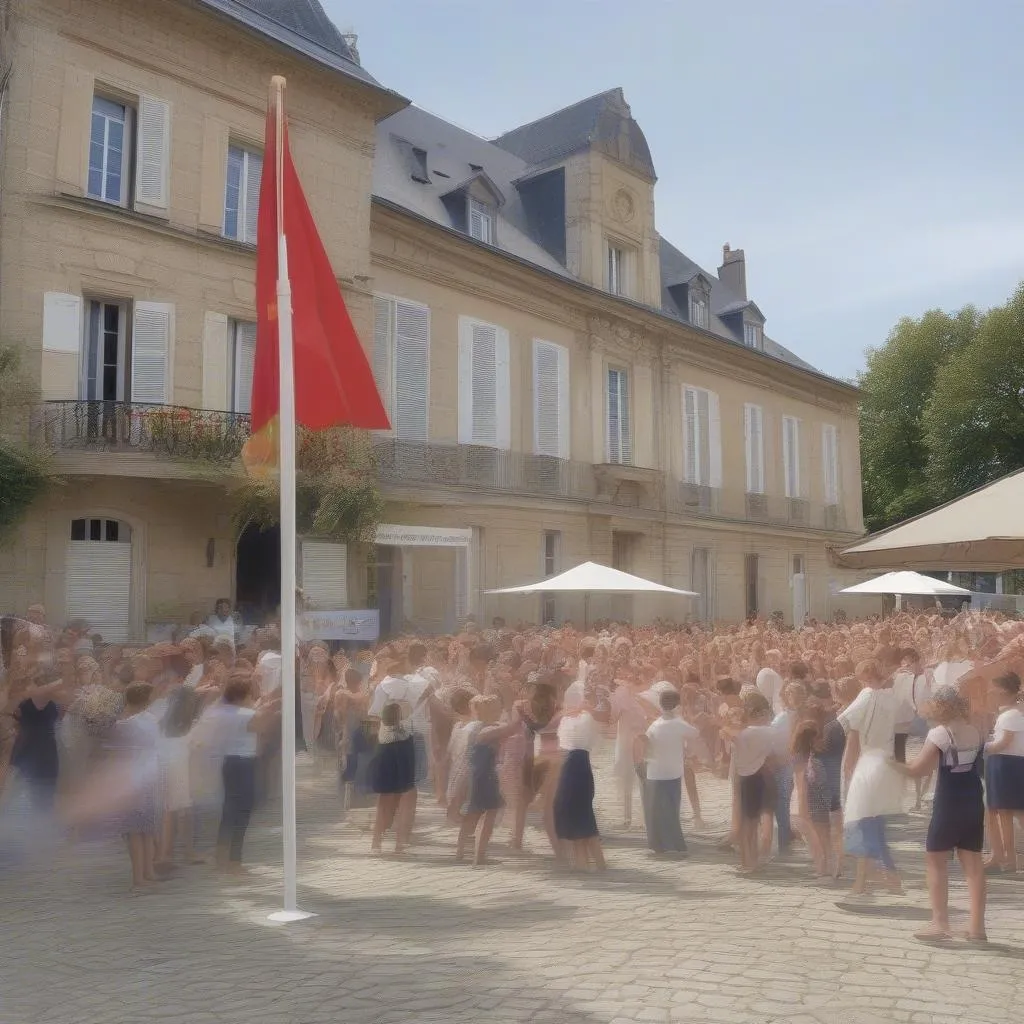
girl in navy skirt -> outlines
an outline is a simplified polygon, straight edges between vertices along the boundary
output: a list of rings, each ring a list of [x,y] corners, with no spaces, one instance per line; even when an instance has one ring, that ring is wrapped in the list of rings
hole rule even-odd
[[[402,795],[415,787],[415,752],[411,729],[408,722],[403,721],[401,705],[394,700],[385,704],[381,711],[377,751],[371,769],[372,790],[378,795],[371,850],[375,854],[381,853],[383,835],[394,823]],[[400,855],[403,851],[401,829],[396,831],[395,853]]]
[[[593,804],[595,789],[589,751],[596,738],[596,720],[589,711],[581,708],[562,717],[558,730],[559,743],[565,754],[554,796],[554,822],[557,838],[571,847],[573,866],[585,870],[591,862],[599,870],[605,870],[605,864]]]
[[[993,856],[986,866],[996,870],[1014,872],[1018,869],[1014,831],[1014,817],[1024,811],[1024,713],[1017,702],[1022,684],[1016,673],[1009,672],[994,679],[990,686],[990,700],[998,711],[992,738],[985,746],[985,775],[989,830]]]
[[[469,702],[474,718],[466,727],[469,732],[467,753],[468,769],[468,797],[461,823],[455,855],[457,861],[464,861],[466,844],[473,841],[479,823],[480,833],[476,840],[474,867],[488,863],[486,854],[497,812],[504,804],[501,794],[496,764],[498,745],[523,725],[517,713],[513,712],[508,722],[500,727],[497,723],[501,713],[501,700],[496,696],[476,696]]]
[[[964,937],[973,942],[986,942],[985,921],[986,882],[981,853],[984,839],[985,813],[982,782],[983,741],[980,730],[968,720],[969,706],[955,685],[945,685],[935,691],[929,706],[929,719],[938,724],[928,732],[922,751],[913,763],[905,765],[892,760],[890,764],[900,773],[912,778],[926,777],[939,766],[931,820],[926,841],[926,858],[928,886],[932,907],[932,921],[928,927],[914,936],[921,941],[942,941],[951,939],[948,909],[948,868],[951,852],[956,851],[967,882],[970,905],[970,928]]]

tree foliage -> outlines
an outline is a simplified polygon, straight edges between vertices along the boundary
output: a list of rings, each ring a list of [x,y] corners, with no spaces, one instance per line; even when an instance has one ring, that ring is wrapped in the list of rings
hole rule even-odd
[[[920,513],[1024,465],[1024,285],[1007,304],[982,315],[970,305],[951,315],[935,309],[916,319],[905,318],[896,325],[883,347],[869,351],[866,371],[861,376],[861,452],[866,526],[873,531]]]
[[[377,485],[376,466],[370,434],[352,428],[342,427],[323,431],[300,431],[297,440],[296,520],[298,533],[342,542],[371,540],[383,513],[383,501]],[[280,494],[277,480],[248,480],[234,492],[234,524],[239,534],[250,524],[266,529],[278,524]]]

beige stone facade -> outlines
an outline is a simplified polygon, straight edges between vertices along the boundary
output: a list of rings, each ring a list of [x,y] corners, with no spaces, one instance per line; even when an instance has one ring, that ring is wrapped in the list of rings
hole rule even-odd
[[[228,235],[229,160],[259,156],[269,75],[287,75],[292,148],[307,196],[359,333],[374,352],[375,296],[403,299],[429,311],[426,434],[379,438],[388,523],[468,532],[465,544],[352,550],[335,573],[350,608],[387,600],[391,628],[406,620],[431,630],[450,628],[459,615],[581,618],[582,600],[499,599],[485,594],[591,558],[704,594],[699,603],[594,602],[590,614],[738,620],[751,610],[825,616],[835,610],[838,574],[827,567],[826,546],[862,532],[856,393],[847,386],[660,316],[661,288],[652,176],[629,141],[549,160],[542,169],[565,170],[565,273],[557,273],[476,241],[372,195],[375,151],[400,100],[382,89],[338,72],[196,2],[140,3],[129,0],[14,0],[6,5],[3,53],[11,68],[2,108],[2,227],[0,231],[0,337],[20,344],[26,371],[43,393],[35,436],[52,447],[59,480],[43,507],[33,510],[16,545],[0,552],[0,606],[17,611],[40,599],[59,622],[81,602],[81,546],[115,538],[131,571],[128,620],[113,631],[139,637],[158,623],[180,622],[239,591],[239,557],[225,480],[198,480],[157,443],[171,415],[198,433],[244,429],[244,331],[254,319],[254,245]],[[490,449],[466,441],[460,341],[473,322],[496,326],[508,341],[507,431]],[[536,340],[565,351],[559,459],[538,451]],[[96,97],[124,115],[124,183],[103,163],[101,188],[122,189],[120,202],[96,197]],[[629,457],[609,458],[608,371],[621,369],[629,395]],[[698,483],[685,484],[686,389],[711,405]],[[751,501],[745,408],[761,409],[763,483]],[[786,417],[800,424],[795,471],[781,455]],[[794,575],[806,581],[806,602],[794,602]],[[622,254],[610,289],[609,246]],[[834,445],[834,466],[826,473],[826,445]]]

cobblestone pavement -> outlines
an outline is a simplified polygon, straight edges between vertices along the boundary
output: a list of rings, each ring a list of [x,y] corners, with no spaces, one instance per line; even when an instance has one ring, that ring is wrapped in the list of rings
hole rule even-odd
[[[452,837],[433,806],[424,810],[415,851],[404,860],[370,858],[360,811],[349,824],[339,824],[334,782],[304,761],[300,767],[300,903],[318,916],[303,924],[274,927],[265,918],[279,904],[279,829],[268,810],[255,824],[247,854],[255,873],[248,879],[224,882],[207,867],[192,867],[143,898],[125,896],[127,857],[117,846],[66,847],[0,871],[0,1024],[371,1024],[458,1022],[465,1024],[624,1024],[628,1022],[736,1022],[740,1024],[882,1024],[893,1021],[939,1024],[1001,1024],[1021,1021],[1024,1002],[1024,881],[992,881],[988,949],[922,946],[910,934],[928,917],[920,842],[924,819],[911,817],[897,828],[897,848],[909,894],[852,904],[838,887],[813,883],[806,862],[774,865],[757,880],[737,878],[730,856],[714,850],[726,818],[724,785],[706,775],[699,777],[714,830],[691,839],[692,856],[682,863],[653,860],[644,852],[641,832],[616,832],[604,754],[598,756],[598,784],[610,871],[602,877],[555,873],[538,830],[527,834],[538,854],[522,858],[504,856],[505,829],[499,827],[494,854],[504,862],[481,870],[452,863]],[[957,871],[951,898],[962,922],[965,893]]]

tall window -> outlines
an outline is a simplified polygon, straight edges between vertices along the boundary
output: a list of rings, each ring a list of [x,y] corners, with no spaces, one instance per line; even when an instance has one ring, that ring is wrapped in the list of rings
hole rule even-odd
[[[550,578],[558,574],[560,557],[561,535],[560,531],[544,531],[543,562],[543,578]],[[541,624],[554,622],[556,613],[554,594],[542,594]]]
[[[744,330],[744,344],[748,347],[759,350],[763,350],[763,329],[761,325],[749,321],[745,321],[743,326]]]
[[[430,311],[427,306],[404,299],[378,295],[374,297],[374,373],[396,438],[413,441],[427,441],[428,435],[430,332]]]
[[[822,427],[823,473],[824,498],[826,506],[834,506],[840,504],[839,461],[838,430],[834,425],[826,424]]]
[[[231,366],[232,395],[231,408],[234,413],[247,414],[251,411],[251,401],[256,343],[256,324],[252,322],[233,320],[229,322],[229,334]]]
[[[114,204],[123,206],[127,204],[130,172],[132,117],[134,113],[128,106],[94,95],[92,108],[87,193],[90,197]]]
[[[237,146],[229,146],[228,155],[224,218],[224,237],[248,244],[256,244],[258,205],[263,161],[262,154]]]
[[[565,347],[535,338],[533,346],[534,392],[534,454],[568,460],[570,452],[569,423],[570,418],[569,397],[569,353]]]
[[[628,295],[627,264],[627,255],[625,250],[609,242],[607,249],[606,283],[608,291],[613,294],[622,295]]]
[[[706,329],[708,326],[708,304],[706,299],[703,295],[691,296],[689,302],[689,318],[692,325]]]
[[[494,244],[494,222],[492,210],[484,204],[470,197],[469,202],[469,227],[471,237],[488,244]]]
[[[91,401],[121,401],[125,400],[127,324],[127,306],[123,303],[94,300],[87,303],[86,312],[85,346],[83,371],[84,399]]]
[[[745,586],[745,609],[747,618],[757,617],[759,611],[759,590],[758,586],[759,568],[758,554],[746,554],[744,568]]]
[[[510,376],[510,347],[508,331],[496,325],[460,316],[459,329],[459,443],[507,450],[511,449]]]
[[[691,566],[690,589],[698,595],[696,602],[696,614],[699,621],[710,621],[713,617],[713,609],[711,599],[710,551],[706,548],[693,548],[691,555]]]
[[[783,419],[783,461],[785,496],[791,499],[801,498],[800,457],[800,420],[787,415]]]
[[[746,494],[763,495],[765,491],[765,475],[763,409],[759,405],[747,404],[744,409],[745,423],[746,467]]]
[[[683,385],[684,482],[703,487],[720,487],[721,468],[720,431],[717,394],[704,389]]]
[[[630,410],[629,378],[627,370],[620,368],[609,368],[607,372],[607,456],[609,463],[625,464],[632,464],[631,423]]]

